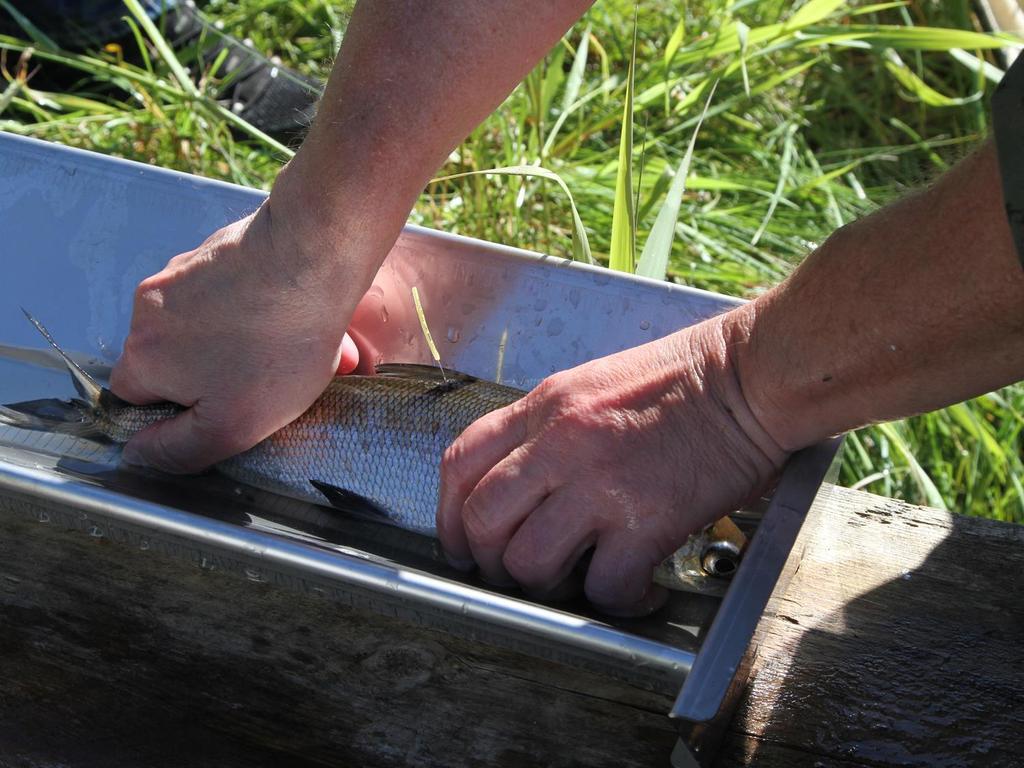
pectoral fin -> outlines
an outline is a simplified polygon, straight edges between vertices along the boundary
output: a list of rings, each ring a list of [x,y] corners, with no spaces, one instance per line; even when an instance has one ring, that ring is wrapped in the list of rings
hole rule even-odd
[[[331,506],[343,511],[385,521],[390,520],[387,511],[373,501],[357,493],[313,479],[309,479],[310,484],[325,497]]]

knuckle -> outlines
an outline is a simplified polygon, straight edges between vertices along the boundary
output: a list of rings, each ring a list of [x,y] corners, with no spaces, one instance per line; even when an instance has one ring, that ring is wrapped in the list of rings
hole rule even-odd
[[[158,306],[162,299],[162,295],[160,274],[150,276],[141,281],[136,287],[134,297],[136,305],[144,307]]]
[[[525,589],[532,591],[539,592],[549,588],[553,580],[549,564],[544,563],[538,552],[527,552],[520,548],[510,546],[503,555],[502,563],[506,570],[513,579]]]
[[[459,437],[443,452],[441,460],[441,472],[446,481],[458,486],[462,484],[462,478],[466,475],[467,467],[467,460],[469,453],[466,447],[466,442]]]
[[[644,580],[609,566],[607,562],[602,564],[592,563],[587,574],[585,584],[585,594],[593,604],[607,608],[626,608],[640,603],[645,595],[653,575],[653,568]]]
[[[504,530],[494,515],[490,514],[491,506],[487,501],[484,494],[475,492],[466,499],[463,508],[463,526],[469,541],[479,546],[486,547],[492,547],[502,543]]]

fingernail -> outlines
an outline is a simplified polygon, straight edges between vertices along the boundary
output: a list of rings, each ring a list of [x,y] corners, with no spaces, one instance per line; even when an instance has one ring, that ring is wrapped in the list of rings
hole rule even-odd
[[[466,559],[456,558],[445,551],[444,556],[448,563],[454,568],[461,571],[466,572],[473,570],[476,566],[476,562],[471,559]]]
[[[360,357],[358,348],[353,339],[346,332],[341,347],[342,351],[338,368],[336,372],[337,375],[346,375],[353,372],[358,366]]]

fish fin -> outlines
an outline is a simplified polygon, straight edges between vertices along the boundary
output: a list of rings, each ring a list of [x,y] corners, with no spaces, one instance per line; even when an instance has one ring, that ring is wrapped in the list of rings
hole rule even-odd
[[[62,357],[52,350],[15,346],[0,343],[0,358],[41,367],[55,369],[66,373],[67,368]],[[79,356],[76,362],[91,375],[102,379],[109,378],[111,366],[83,356]]]
[[[377,375],[391,377],[411,377],[422,379],[434,380],[440,383],[448,383],[457,382],[463,385],[481,380],[476,377],[455,371],[446,370],[442,372],[437,366],[408,363],[389,363],[376,366],[375,370]]]
[[[68,434],[80,437],[107,439],[88,417],[89,405],[79,400],[65,401],[51,398],[17,403],[4,406],[0,404],[0,425],[13,426],[21,429]]]
[[[99,404],[102,388],[83,368],[68,356],[56,342],[46,328],[23,307],[22,311],[26,317],[61,357],[72,377],[76,389],[81,397],[88,403],[94,407]]]
[[[310,484],[325,497],[332,506],[343,511],[362,515],[372,518],[386,521],[390,519],[387,511],[375,502],[357,493],[314,479],[309,479]]]

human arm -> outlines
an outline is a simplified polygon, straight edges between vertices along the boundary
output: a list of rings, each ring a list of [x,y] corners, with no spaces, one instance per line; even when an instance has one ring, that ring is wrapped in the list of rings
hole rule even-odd
[[[321,393],[337,367],[341,340],[353,310],[397,237],[419,192],[457,143],[489,114],[589,5],[590,0],[530,1],[468,0],[433,3],[376,1],[357,4],[310,135],[276,182],[266,203],[254,214],[213,234],[195,250],[175,257],[164,270],[142,282],[136,292],[131,331],[110,382],[114,393],[133,403],[170,400],[190,407],[182,415],[142,432],[126,446],[125,459],[177,472],[194,471],[247,448],[297,417]]]
[[[652,567],[693,532],[767,488],[789,453],[844,430],[944,406],[1024,377],[1024,272],[1009,237],[993,148],[989,143],[930,187],[836,232],[780,286],[738,309],[649,344],[577,367],[549,379],[523,400],[472,425],[445,455],[438,523],[443,546],[456,563],[478,562],[484,577],[497,582],[516,581],[538,596],[559,596],[572,588],[572,567],[583,552],[594,547],[584,586],[590,600],[613,613],[646,613],[665,597],[651,582]]]
[[[739,336],[749,339],[737,356],[739,375],[754,413],[784,448],[793,450],[828,435],[868,424],[940,408],[1024,378],[1024,272],[1013,245],[1005,213],[994,146],[989,142],[931,186],[836,232],[790,279],[744,309]]]

